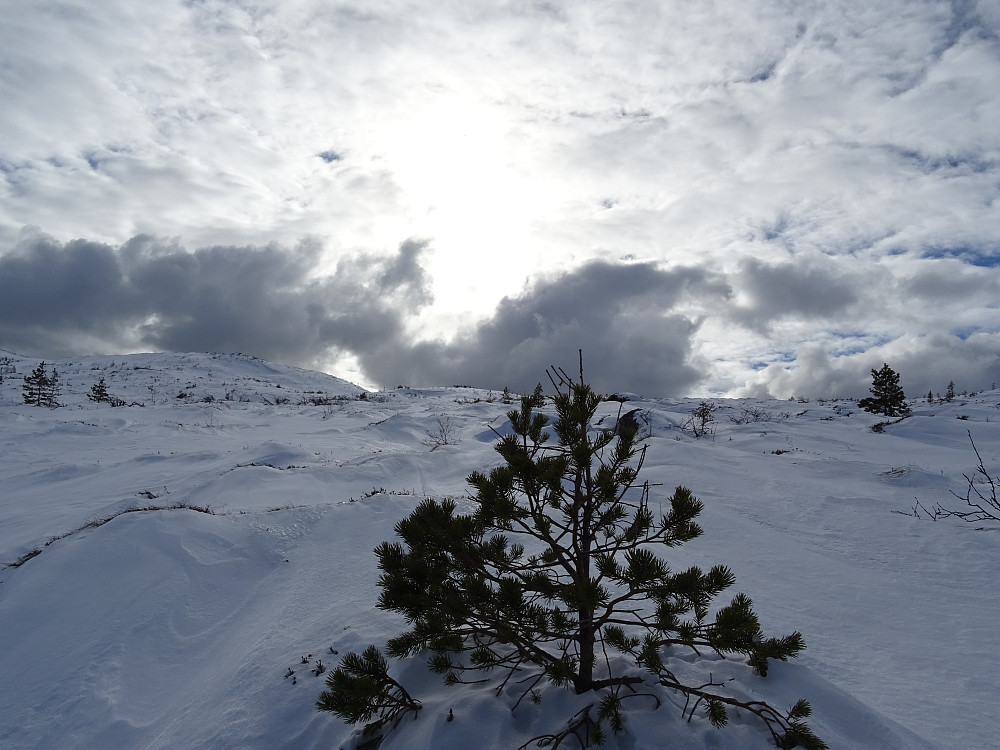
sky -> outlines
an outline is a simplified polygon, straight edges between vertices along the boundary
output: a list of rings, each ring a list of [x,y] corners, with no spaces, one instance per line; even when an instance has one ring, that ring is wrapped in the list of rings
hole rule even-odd
[[[574,368],[579,348],[594,387],[657,396],[861,396],[884,361],[899,371],[906,394],[987,389],[1000,378],[1000,9],[995,0],[823,0],[655,0],[335,2],[324,0],[203,0],[0,3],[0,347],[32,357],[159,350],[239,352],[327,371],[369,387],[467,384],[530,389],[551,363]]]

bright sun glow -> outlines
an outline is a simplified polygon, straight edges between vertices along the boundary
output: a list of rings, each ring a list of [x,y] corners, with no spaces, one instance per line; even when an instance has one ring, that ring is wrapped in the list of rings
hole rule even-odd
[[[533,252],[530,233],[533,218],[542,208],[542,196],[530,179],[531,165],[523,162],[509,123],[496,110],[459,100],[436,102],[384,131],[378,145],[388,168],[404,193],[415,223],[413,233],[428,237],[433,241],[434,257],[427,260],[427,269],[436,280],[437,309],[457,312],[481,306],[484,291],[520,285],[526,275],[524,263],[530,263]],[[478,273],[470,276],[470,271],[490,270],[488,278]]]

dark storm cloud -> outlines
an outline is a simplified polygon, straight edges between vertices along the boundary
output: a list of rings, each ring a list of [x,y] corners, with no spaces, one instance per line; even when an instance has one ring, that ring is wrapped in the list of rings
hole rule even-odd
[[[420,264],[420,257],[427,245],[426,241],[408,239],[400,245],[398,253],[391,263],[385,265],[378,277],[378,288],[382,293],[393,296],[395,301],[405,301],[416,306],[421,306],[432,302],[429,287],[431,280]]]
[[[692,353],[692,337],[700,325],[689,311],[706,299],[723,300],[730,290],[718,277],[696,268],[665,269],[653,263],[617,264],[595,260],[567,273],[539,281],[518,296],[504,298],[489,318],[449,342],[419,340],[405,322],[432,301],[421,259],[428,243],[407,239],[390,258],[360,255],[343,260],[331,275],[313,278],[321,253],[315,244],[303,243],[293,248],[217,246],[188,250],[147,236],[137,236],[118,249],[81,239],[61,245],[44,236],[33,236],[0,259],[0,347],[25,353],[54,356],[95,351],[145,348],[174,351],[238,351],[297,364],[316,365],[346,354],[356,357],[367,377],[381,384],[438,385],[456,383],[527,390],[542,378],[548,365],[574,368],[579,348],[585,351],[588,378],[601,390],[626,390],[659,395],[682,394],[704,376]]]
[[[375,379],[387,385],[396,382],[415,385],[468,384],[498,388],[508,386],[516,390],[530,389],[553,363],[574,371],[579,348],[584,350],[586,373],[593,386],[601,391],[625,390],[658,395],[681,394],[704,375],[692,356],[691,339],[699,324],[678,309],[695,299],[724,298],[729,288],[706,270],[689,268],[663,269],[652,263],[622,265],[594,260],[570,272],[538,282],[518,296],[503,298],[491,317],[451,342],[423,342],[413,345],[395,341],[362,354],[362,367]]]
[[[848,270],[837,259],[804,256],[772,264],[753,258],[740,262],[729,276],[700,267],[595,260],[556,275],[536,279],[520,293],[503,298],[487,316],[448,339],[421,326],[433,302],[425,262],[430,243],[410,238],[389,255],[357,253],[324,270],[320,246],[306,241],[293,247],[217,245],[189,251],[178,244],[140,234],[120,247],[84,240],[61,243],[35,232],[0,257],[0,348],[48,358],[83,353],[148,350],[241,352],[288,363],[336,370],[342,360],[360,368],[366,384],[427,386],[458,384],[529,391],[551,364],[575,370],[578,349],[584,349],[586,376],[601,391],[631,391],[653,396],[687,395],[702,388],[725,367],[699,349],[699,336],[762,364],[742,389],[742,395],[865,395],[870,368],[889,362],[903,374],[906,387],[921,393],[951,379],[977,389],[998,379],[996,297],[1000,284],[995,268],[974,267],[955,258],[917,259],[901,255],[885,258],[876,277]],[[754,347],[769,349],[765,358],[754,353]]]
[[[30,342],[47,330],[75,327],[83,331],[103,332],[108,317],[116,314],[115,306],[109,300],[123,301],[123,275],[115,254],[109,246],[82,240],[72,241],[63,246],[45,237],[38,237],[17,247],[14,252],[0,257],[0,329],[4,340],[10,342]]]
[[[8,349],[51,356],[92,351],[96,341],[105,349],[146,347],[176,351],[242,351],[263,357],[313,365],[332,352],[352,350],[370,341],[396,337],[401,326],[401,307],[409,311],[431,300],[418,259],[427,243],[410,240],[401,245],[397,256],[385,259],[361,255],[343,262],[332,275],[316,279],[311,276],[319,261],[319,247],[305,242],[291,249],[273,245],[258,247],[214,246],[191,251],[144,236],[137,236],[118,249],[81,239],[61,245],[44,236],[33,236],[0,258],[0,344]]]
[[[900,280],[901,295],[911,299],[917,299],[938,305],[950,303],[956,300],[964,300],[967,305],[988,306],[1000,298],[1000,276],[956,259],[945,258],[934,260],[926,260],[908,277]]]
[[[745,296],[745,301],[734,308],[741,322],[752,328],[766,330],[771,322],[783,318],[825,318],[833,320],[857,300],[859,281],[839,270],[832,261],[798,261],[769,264],[754,258],[742,260],[732,280],[737,291]]]

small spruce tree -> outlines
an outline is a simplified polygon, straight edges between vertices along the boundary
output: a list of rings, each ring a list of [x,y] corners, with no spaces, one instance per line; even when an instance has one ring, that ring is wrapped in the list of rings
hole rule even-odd
[[[947,387],[945,396],[944,400],[949,402],[953,400],[955,396],[955,386],[954,381],[950,381]]]
[[[42,406],[49,405],[50,384],[50,380],[45,368],[45,363],[43,360],[31,373],[23,378],[22,393],[24,403],[35,406]]]
[[[873,397],[861,399],[858,403],[859,407],[868,412],[894,417],[900,417],[908,415],[909,411],[903,389],[899,385],[899,375],[885,363],[880,370],[871,369],[873,382],[869,390]]]
[[[712,600],[736,581],[726,566],[674,571],[654,549],[669,549],[702,535],[696,520],[703,506],[686,487],[677,487],[658,518],[650,504],[650,486],[637,480],[647,449],[637,444],[635,426],[596,430],[591,422],[602,399],[584,382],[581,364],[580,380],[575,382],[561,370],[553,372],[555,422],[537,411],[539,391],[521,400],[520,409],[507,413],[513,429],[494,446],[505,463],[488,473],[474,472],[468,477],[476,510],[460,514],[455,501],[427,499],[395,527],[401,542],[381,544],[375,551],[381,572],[378,608],[403,614],[410,629],[387,642],[388,655],[397,659],[429,652],[429,667],[449,684],[464,683],[466,674],[479,671],[499,674],[497,693],[513,687],[516,708],[524,698],[539,702],[545,682],[597,697],[590,708],[576,715],[561,733],[534,738],[555,745],[574,734],[584,746],[624,727],[623,700],[651,674],[662,689],[680,693],[687,716],[703,711],[713,726],[727,723],[727,708],[745,711],[763,720],[777,747],[826,748],[803,721],[811,711],[805,700],[784,713],[762,701],[739,701],[712,675],[710,663],[700,676],[682,677],[671,661],[671,649],[684,646],[695,655],[742,654],[757,674],[766,676],[769,660],[794,658],[805,646],[800,632],[778,638],[764,636],[750,599],[741,593],[713,613]],[[420,707],[389,675],[374,645],[362,655],[348,654],[331,674],[316,706],[352,722],[373,720],[369,727],[376,728]],[[685,659],[683,674],[690,675],[693,664]]]
[[[94,384],[88,394],[88,399],[94,402],[104,402],[109,401],[110,395],[107,389],[104,376],[102,376],[97,383]]]
[[[45,390],[45,405],[50,407],[59,406],[58,399],[61,393],[61,387],[59,375],[54,367],[51,374],[48,378]]]

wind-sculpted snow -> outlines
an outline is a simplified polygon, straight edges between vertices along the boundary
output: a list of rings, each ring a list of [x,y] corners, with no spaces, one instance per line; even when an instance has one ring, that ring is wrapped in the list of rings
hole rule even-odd
[[[0,386],[0,563],[0,746],[30,750],[58,748],[259,748],[263,750],[351,747],[358,730],[314,709],[324,677],[344,653],[383,642],[402,629],[397,617],[376,609],[378,571],[372,551],[424,497],[452,497],[467,509],[466,475],[500,464],[491,444],[510,427],[497,394],[471,388],[403,389],[373,395],[325,375],[223,355],[133,355],[52,362],[65,380],[62,409],[36,408],[20,404],[20,376],[38,363],[22,358]],[[666,554],[673,568],[721,563],[735,570],[738,588],[753,597],[765,632],[803,631],[807,645],[803,656],[757,679],[740,660],[718,661],[715,677],[734,677],[741,692],[784,707],[804,696],[814,705],[810,725],[833,749],[925,750],[992,746],[1000,728],[993,706],[1000,687],[993,657],[998,651],[1000,531],[946,519],[934,522],[912,516],[913,502],[955,504],[975,466],[969,431],[988,467],[1000,470],[1000,393],[992,391],[942,404],[914,403],[914,416],[874,434],[875,418],[848,402],[719,402],[714,432],[697,439],[682,428],[697,400],[642,400],[602,405],[600,429],[638,407],[650,432],[643,474],[652,484],[653,503],[683,483],[704,502],[703,537]],[[593,698],[549,688],[539,706],[511,707],[487,686],[445,688],[416,658],[392,668],[425,708],[384,740],[382,749],[515,748],[533,736],[556,729]],[[772,745],[758,723],[736,716],[728,728],[713,730],[703,718],[685,724],[678,709],[637,697],[628,707],[627,733],[609,741],[609,748],[761,750]],[[137,405],[117,408],[88,401],[85,394],[102,374],[112,392]],[[742,405],[765,409],[782,418],[737,424]],[[449,441],[439,441],[440,420],[448,420]]]

